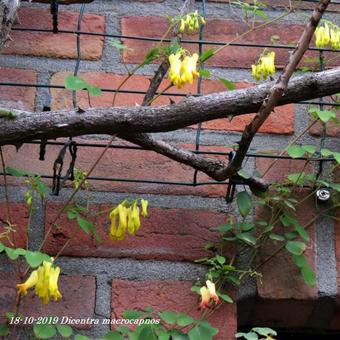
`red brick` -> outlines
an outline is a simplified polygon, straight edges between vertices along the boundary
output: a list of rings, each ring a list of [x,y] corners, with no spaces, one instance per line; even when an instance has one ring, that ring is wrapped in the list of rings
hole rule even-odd
[[[301,276],[299,268],[293,263],[291,254],[286,251],[286,249],[282,249],[282,251],[261,267],[260,271],[263,276],[258,282],[258,294],[260,298],[270,300],[281,300],[285,299],[300,300],[312,300],[317,298],[317,285],[311,287],[305,284]],[[307,226],[310,221],[316,216],[315,205],[315,201],[314,197],[310,197],[297,207],[297,218],[302,226]],[[307,230],[310,237],[305,254],[310,265],[316,270],[315,259],[316,254],[315,243],[315,223],[312,224]],[[269,256],[283,244],[283,242],[269,240],[260,250],[258,259],[259,263],[266,260]],[[257,209],[256,220],[268,220],[270,215],[268,210]],[[309,195],[311,191],[303,190],[298,190],[294,196],[299,201],[303,201],[305,197]],[[287,232],[282,225],[277,224],[275,228],[277,233]]]
[[[108,216],[111,205],[96,205],[91,208],[95,211],[108,211],[104,214],[97,217],[96,224],[102,242],[98,243],[90,236],[81,231],[76,222],[67,220],[65,214],[58,222],[59,228],[54,230],[48,239],[44,250],[50,254],[56,254],[64,244],[66,239],[73,238],[63,253],[64,255],[75,256],[116,257],[131,257],[139,259],[178,260],[192,261],[208,255],[204,249],[206,242],[218,242],[218,233],[212,229],[225,223],[227,218],[226,214],[214,211],[186,209],[172,209],[150,208],[149,217],[142,219],[142,226],[135,236],[127,236],[124,241],[111,241],[108,235],[110,224]],[[61,205],[49,203],[46,210],[47,218],[45,232],[49,227]]]
[[[285,105],[276,109],[271,115],[260,130],[263,133],[290,134],[294,132],[294,105]],[[101,88],[117,88],[126,76],[100,72],[98,73],[84,73],[80,75],[88,82]],[[216,130],[222,130],[243,131],[244,127],[248,124],[253,115],[247,115],[236,117],[230,122],[225,118],[204,123],[202,128]],[[69,90],[52,89],[52,109],[58,110],[72,107],[72,94]],[[122,90],[127,90],[146,91],[149,85],[148,77],[135,75],[122,87]],[[133,94],[117,94],[115,105],[120,106],[131,106],[142,103],[143,99],[143,95]],[[97,97],[90,96],[91,107],[108,107],[112,106],[113,98],[114,94],[106,92]],[[220,81],[204,80],[202,83],[202,93],[205,94],[225,91],[226,89]],[[79,107],[86,108],[90,106],[88,96],[85,91],[80,91],[77,95]],[[170,103],[170,100],[177,102],[184,99],[180,97],[162,96],[153,103],[157,105],[165,105]],[[64,85],[64,79],[68,73],[63,72],[53,75],[51,82],[54,85]],[[197,85],[196,82],[191,86],[187,86],[184,90],[188,93],[195,94]],[[247,83],[237,83],[235,87],[240,88],[250,87],[253,84]],[[160,92],[170,84],[165,80],[160,88]],[[176,93],[183,93],[183,90],[178,90],[173,88],[167,92]]]
[[[96,167],[92,175],[96,177],[149,180],[177,182],[193,182],[194,170],[151,151],[132,150],[120,149],[109,149]],[[161,184],[141,183],[133,183],[98,180],[91,180],[91,190],[123,192],[186,195],[194,195],[218,197],[224,196],[226,192],[226,184],[199,185],[195,187],[191,186]],[[53,164],[62,146],[47,146],[46,159],[44,162],[38,160],[39,152],[39,145],[24,144],[17,153],[14,146],[9,146],[4,147],[6,163],[9,166],[20,168],[34,173],[51,176],[53,173]],[[104,148],[98,148],[79,147],[78,152],[76,167],[88,171],[98,157]],[[220,146],[209,147],[201,146],[201,150],[228,152],[230,149]],[[98,140],[75,138],[76,141],[84,143],[97,143],[103,145],[108,141],[97,142]],[[24,183],[22,179],[8,177],[8,182],[15,185]],[[213,181],[205,175],[199,173],[198,178],[199,182]],[[69,154],[67,154],[64,162],[65,166],[65,172],[70,160]],[[184,145],[187,149],[194,150],[194,145]],[[52,179],[46,181],[50,186],[52,183]],[[131,145],[120,141],[118,144]],[[226,159],[221,156],[217,158]],[[0,184],[2,180],[0,176]]]
[[[29,219],[29,213],[27,208],[25,204],[21,203],[10,203],[10,219],[13,224],[13,228],[15,231],[9,234],[10,239],[5,238],[1,238],[0,242],[8,246],[18,248],[26,248],[27,242],[27,230]],[[6,231],[7,225],[1,221],[8,221],[7,210],[7,206],[5,202],[0,203],[0,234]]]
[[[59,281],[59,287],[60,291],[63,296],[62,300],[58,302],[51,302],[47,305],[43,305],[37,296],[34,295],[34,291],[30,291],[27,296],[23,297],[20,309],[20,313],[26,317],[35,316],[33,317],[46,316],[57,316],[60,318],[64,316],[71,318],[95,318],[94,312],[95,304],[95,295],[96,285],[95,278],[90,276],[82,276],[78,275],[70,276],[61,275]],[[1,317],[8,311],[15,311],[16,290],[15,285],[20,282],[13,274],[0,272],[0,295],[1,297],[0,312]],[[73,327],[85,329],[91,328],[91,325],[78,325]]]
[[[200,318],[200,313],[197,309],[198,301],[198,295],[190,291],[193,282],[185,281],[155,281],[157,280],[143,281],[112,280],[112,318],[121,318],[124,310],[142,310],[150,306],[154,308],[155,312],[167,310],[186,313],[198,319]],[[235,339],[235,334],[237,330],[237,324],[236,303],[232,304],[224,304],[214,312],[211,318],[207,319],[215,327],[219,329],[219,333],[213,338],[217,340],[230,340]]]
[[[304,25],[296,24],[291,24],[275,23],[267,27],[256,30],[237,40],[238,43],[265,44],[271,44],[271,37],[275,35],[280,37],[280,44],[295,44],[298,40],[303,30]],[[263,51],[263,48],[251,47],[228,46],[205,63],[209,66],[227,67],[250,68],[253,63],[257,61],[260,55]],[[149,17],[138,16],[122,17],[121,24],[122,35],[139,36],[141,31],[145,37],[156,37],[161,38],[167,29],[169,24],[167,18],[151,16]],[[204,32],[204,40],[227,43],[248,30],[249,26],[245,23],[241,21],[218,19],[209,19]],[[128,63],[139,63],[143,61],[146,53],[156,43],[150,42],[125,39],[124,42],[130,49],[126,49],[123,54],[124,61]],[[276,65],[279,69],[285,65],[289,57],[289,50],[272,48],[276,53]],[[192,52],[198,50],[198,46],[194,44],[182,44]],[[305,56],[312,57],[318,57],[317,52],[308,52]],[[219,46],[208,45],[204,47],[204,50],[219,48]],[[184,39],[196,40],[197,36],[190,35]],[[330,65],[337,65],[339,61],[333,60]]]
[[[269,183],[282,181],[286,179],[288,174],[301,172],[304,168],[305,173],[313,172],[313,167],[309,162],[305,168],[305,160],[283,159],[279,159],[277,160],[269,158],[258,157],[256,160],[256,169],[262,174],[266,173],[264,180]],[[273,151],[264,151],[263,154],[271,154],[276,155],[281,154],[279,150],[276,151],[272,150]],[[275,162],[268,172],[267,170],[273,162]],[[259,151],[257,152],[260,154],[263,152]]]
[[[35,88],[25,87],[4,86],[0,86],[0,106],[3,107],[20,109],[33,111],[35,106],[35,96],[36,92]],[[37,80],[37,76],[35,71],[30,70],[16,69],[10,68],[0,68],[0,82],[20,83],[29,84],[35,84]]]
[[[12,31],[11,36],[13,40],[6,49],[1,52],[7,54],[32,55],[34,56],[57,58],[77,58],[76,47],[76,34],[58,33],[59,34],[36,32]],[[27,8],[20,8],[19,13],[20,23],[17,27],[44,29],[52,29],[52,21],[49,9]],[[101,58],[104,38],[99,36],[94,36],[82,35],[80,40],[81,52],[81,58],[88,60],[97,60]],[[105,20],[103,16],[90,13],[85,13],[82,21],[81,30],[85,32],[93,32],[104,33]],[[76,30],[79,14],[79,12],[63,11],[59,11],[59,29],[64,30]]]
[[[340,137],[340,125],[337,123],[332,122],[328,122],[326,125],[326,135],[332,137]],[[309,130],[311,135],[317,136],[321,136],[323,133],[323,124],[319,123],[317,123]],[[340,110],[336,110],[337,119],[340,119]]]

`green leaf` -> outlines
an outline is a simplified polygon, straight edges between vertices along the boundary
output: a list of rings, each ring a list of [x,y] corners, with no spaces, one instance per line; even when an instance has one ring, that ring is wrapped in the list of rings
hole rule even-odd
[[[88,337],[80,334],[76,334],[78,335],[75,335],[74,340],[92,340]]]
[[[117,331],[110,331],[102,338],[100,339],[102,340],[124,340],[124,337]]]
[[[213,327],[208,323],[203,323],[203,322],[192,328],[188,333],[189,339],[192,340],[212,340],[214,336],[218,333],[218,329],[217,329]]]
[[[137,340],[157,340],[157,337],[155,333],[154,328],[152,325],[142,325],[138,327],[142,329],[141,330],[137,338]]]
[[[247,173],[247,172],[242,169],[238,171],[237,174],[241,177],[245,179],[249,179],[251,176],[251,175]]]
[[[67,214],[68,219],[72,219],[71,220],[76,218],[78,216],[78,212],[77,211],[72,209],[73,210],[69,210],[68,209]]]
[[[19,255],[16,251],[16,249],[11,248],[7,247],[6,246],[5,251],[7,255],[11,260],[15,260],[17,259]]]
[[[138,319],[142,317],[143,313],[143,312],[138,311],[134,310],[127,310],[123,312],[123,318],[126,319]]]
[[[216,228],[220,233],[225,233],[233,229],[233,224],[228,224],[230,223],[222,225],[221,225]]]
[[[217,256],[215,257],[218,263],[222,265],[224,264],[226,260],[225,257],[219,255],[215,255]]]
[[[246,190],[241,192],[239,192],[236,197],[236,201],[240,212],[243,217],[246,217],[249,213],[252,207],[252,201],[251,197]]]
[[[307,262],[306,261],[306,257],[303,255],[292,255],[293,261],[295,263],[297,267],[301,268],[305,266]]]
[[[286,249],[291,253],[295,255],[300,255],[305,251],[306,247],[305,243],[298,241],[288,241],[286,245]]]
[[[22,177],[30,175],[33,175],[30,173],[26,172],[26,171],[11,167],[7,166],[5,170],[7,174],[8,174],[15,177]]]
[[[334,152],[334,154],[333,155],[337,163],[340,164],[340,153],[338,152]]]
[[[264,336],[268,336],[270,335],[277,336],[277,332],[274,330],[270,328],[266,327],[254,327],[256,328],[252,328],[252,331],[256,332],[261,335]]]
[[[88,234],[93,230],[93,223],[83,218],[78,215],[77,216],[77,222],[78,224],[85,233]]]
[[[315,153],[316,149],[317,148],[313,145],[303,145],[301,146],[308,154],[313,155]]]
[[[325,123],[332,119],[336,119],[336,113],[334,111],[326,110],[318,110],[317,115],[320,120]]]
[[[149,50],[143,62],[144,65],[152,63],[153,61],[159,57],[159,54],[160,52],[158,47],[153,47],[153,48]]]
[[[1,324],[0,327],[0,336],[7,336],[9,333],[9,328],[7,324]]]
[[[75,90],[73,91],[81,90],[86,88],[88,84],[87,83],[85,80],[79,77],[71,75],[67,76],[66,76],[64,80],[65,88],[69,90]]]
[[[196,293],[200,294],[200,288],[202,287],[196,286],[192,286],[191,289],[191,291]]]
[[[230,295],[224,294],[217,292],[217,294],[222,300],[227,302],[229,303],[233,303],[233,299],[229,296]]]
[[[86,89],[87,89],[90,95],[94,96],[98,96],[102,94],[102,90],[98,87],[93,85],[87,85]]]
[[[295,158],[300,158],[304,156],[305,152],[305,150],[300,146],[296,145],[292,144],[294,145],[290,145],[287,149],[287,151],[290,157]]]
[[[5,250],[6,247],[0,242],[0,253],[4,250]]]
[[[273,233],[269,235],[269,238],[273,240],[280,241],[285,241],[285,238],[283,236]]]
[[[300,223],[296,223],[298,224],[295,224],[295,228],[298,233],[303,240],[305,241],[309,241],[310,238],[307,232],[304,228]]]
[[[176,329],[174,329],[169,332],[172,338],[172,340],[187,340],[189,339],[188,335],[183,333],[180,331]]]
[[[293,183],[294,184],[299,185],[303,185],[305,181],[305,173],[301,172],[303,173],[298,173],[290,174],[287,176],[289,181]]]
[[[253,246],[257,245],[256,244],[256,237],[252,235],[248,232],[243,232],[245,233],[239,233],[235,236],[239,239]]]
[[[34,334],[37,338],[42,339],[49,339],[55,336],[56,334],[56,328],[52,325],[34,324],[33,329]]]
[[[201,62],[204,62],[214,55],[215,52],[214,49],[209,49],[205,51],[202,52],[204,53],[202,53],[200,58]]]
[[[119,49],[119,50],[123,50],[127,48],[126,46],[117,39],[112,39],[110,42],[113,47]]]
[[[36,251],[26,251],[25,258],[30,267],[35,268],[39,266],[44,261],[51,261],[51,258],[46,254]]]
[[[314,286],[316,283],[316,275],[314,271],[310,265],[306,262],[304,266],[301,269],[301,274],[303,278],[307,285],[312,286]]]
[[[244,334],[245,339],[250,340],[258,340],[258,335],[254,332],[251,332],[247,333],[245,336]]]
[[[328,149],[324,148],[323,147],[320,151],[320,154],[324,157],[328,157],[334,154],[333,153],[333,152]]]
[[[185,314],[179,314],[177,320],[177,324],[182,327],[188,326],[189,325],[196,321],[191,317]]]
[[[223,78],[219,78],[219,80],[227,89],[231,90],[235,90],[235,86],[234,83],[227,79]]]
[[[162,329],[158,335],[158,340],[169,340],[171,336],[170,332],[167,332],[163,330]]]
[[[200,69],[199,72],[200,75],[207,78],[211,76],[209,75],[211,75],[209,71],[205,69]]]
[[[160,312],[159,315],[162,320],[169,324],[176,324],[178,314],[174,312],[170,311],[162,311],[164,312]]]
[[[63,325],[57,324],[59,325],[56,325],[57,330],[59,333],[63,338],[67,338],[71,336],[73,333],[72,327],[71,327],[67,325]]]

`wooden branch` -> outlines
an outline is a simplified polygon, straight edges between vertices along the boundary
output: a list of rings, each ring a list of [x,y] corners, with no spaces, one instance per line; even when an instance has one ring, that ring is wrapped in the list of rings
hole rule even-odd
[[[290,56],[289,60],[282,73],[276,82],[271,88],[268,96],[263,102],[257,114],[253,119],[250,124],[247,125],[242,135],[241,141],[239,143],[239,148],[234,159],[233,159],[228,168],[224,170],[226,175],[231,173],[235,173],[240,170],[243,161],[254,137],[260,128],[279,103],[283,95],[287,94],[288,84],[290,79],[308,48],[314,34],[316,28],[331,0],[320,0],[305,28],[293,52]]]
[[[272,82],[250,88],[207,95],[196,98],[191,97],[177,104],[155,107],[145,107],[141,106],[129,107],[97,108],[91,108],[81,113],[71,110],[56,111],[47,113],[34,113],[17,110],[11,110],[16,117],[14,119],[0,118],[0,145],[20,143],[26,141],[44,138],[46,139],[73,136],[78,136],[86,134],[126,134],[142,132],[160,132],[174,130],[202,122],[225,117],[231,117],[258,111],[272,86]],[[330,95],[340,92],[340,68],[301,76],[293,78],[284,96],[276,104],[281,105]]]
[[[14,23],[17,17],[17,9],[18,9],[20,5],[20,1],[18,0],[0,0],[0,51],[5,45],[8,40],[10,40],[9,34],[13,23]]]

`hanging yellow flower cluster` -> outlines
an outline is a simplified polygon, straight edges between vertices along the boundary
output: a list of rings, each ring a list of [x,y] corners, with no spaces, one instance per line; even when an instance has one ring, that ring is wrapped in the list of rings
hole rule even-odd
[[[340,29],[337,25],[333,24],[332,23],[331,28],[326,22],[325,24],[316,28],[315,32],[316,42],[316,46],[319,48],[324,48],[328,46],[330,43],[330,46],[334,49],[340,49]]]
[[[118,240],[123,240],[125,237],[126,229],[131,236],[136,233],[140,227],[141,224],[140,219],[140,215],[145,218],[148,214],[147,211],[148,205],[148,201],[141,198],[141,213],[136,199],[132,204],[126,201],[124,201],[121,203],[111,211],[109,217],[111,222],[110,233],[110,238],[115,241]],[[118,219],[118,224],[116,223]]]
[[[212,306],[212,302],[216,304],[220,302],[220,300],[216,293],[215,284],[209,280],[206,281],[206,286],[201,287],[200,290],[201,298],[201,302],[199,306],[200,309],[209,308]]]
[[[29,289],[35,287],[35,291],[36,295],[40,298],[43,304],[47,304],[50,300],[56,301],[61,300],[62,296],[58,288],[58,280],[60,272],[60,267],[54,267],[51,262],[43,261],[43,263],[38,269],[33,271],[25,282],[21,284],[17,284],[18,294],[22,296],[26,295]]]
[[[183,34],[186,30],[188,33],[193,33],[193,32],[198,30],[200,26],[201,25],[205,25],[205,19],[200,15],[199,15],[197,9],[194,13],[190,13],[181,18],[179,22],[179,32]]]
[[[187,84],[193,84],[194,79],[199,76],[197,69],[198,54],[196,52],[191,56],[186,56],[182,59],[182,51],[172,54],[169,57],[170,69],[168,78],[179,90]]]
[[[255,80],[259,81],[262,76],[265,81],[268,77],[269,76],[273,76],[275,73],[275,52],[269,52],[267,53],[262,55],[256,65],[252,65],[252,75]]]

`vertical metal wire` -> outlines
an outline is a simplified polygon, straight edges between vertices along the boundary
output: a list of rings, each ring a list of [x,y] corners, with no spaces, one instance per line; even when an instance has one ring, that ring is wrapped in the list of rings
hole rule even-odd
[[[78,75],[81,59],[81,51],[80,38],[81,34],[79,33],[77,33],[76,46],[77,55],[75,67],[73,75],[76,76]],[[81,6],[78,18],[77,27],[77,32],[81,32],[81,24],[83,17],[83,16],[85,9],[85,4],[81,4],[83,5]],[[72,91],[72,96],[73,108],[76,109],[77,109],[77,93],[76,91]]]
[[[197,127],[195,145],[195,151],[199,151],[200,147],[200,138],[202,126],[202,123],[199,123]],[[204,27],[205,26],[201,25],[199,31],[199,45],[198,43],[199,51],[199,60],[201,60],[201,58],[203,50],[203,46],[202,42],[203,38],[203,33]],[[202,76],[200,75],[198,79],[197,86],[197,95],[201,95],[202,80]],[[202,15],[205,20],[206,20],[206,0],[202,0]],[[197,183],[198,170],[194,171],[193,181],[193,185],[196,185]],[[199,69],[203,69],[204,67],[204,63],[200,61]]]
[[[326,137],[326,132],[327,126],[326,128],[326,123],[322,122],[322,128],[320,144],[320,149],[318,155],[320,158],[321,154],[320,152],[322,148],[324,148]],[[325,69],[324,54],[322,50],[320,50],[319,53],[319,67],[320,71],[323,71]],[[316,178],[319,179],[319,178],[322,174],[323,168],[323,162],[321,159],[318,163],[318,170]],[[323,98],[322,96],[320,99],[319,97],[319,109],[322,110],[324,109]]]

